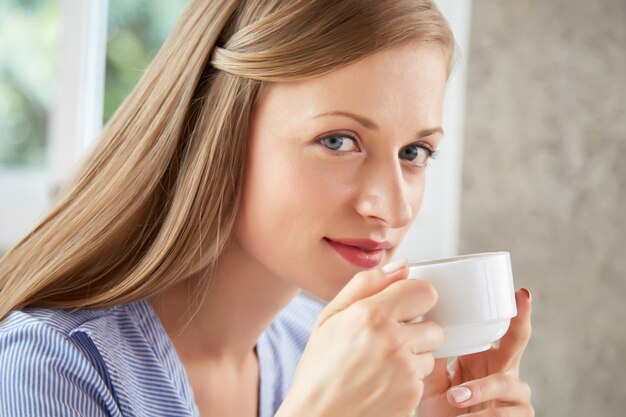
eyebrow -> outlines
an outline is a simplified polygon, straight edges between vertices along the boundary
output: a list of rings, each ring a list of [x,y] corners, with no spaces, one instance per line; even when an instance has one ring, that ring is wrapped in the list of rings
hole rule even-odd
[[[313,117],[316,118],[326,116],[336,115],[348,117],[353,119],[359,123],[364,127],[368,129],[375,130],[380,130],[379,126],[373,121],[363,116],[357,115],[353,113],[345,111],[333,111],[319,114]],[[437,127],[425,129],[418,132],[417,137],[420,138],[430,136],[439,133],[442,135],[444,134],[442,127]]]

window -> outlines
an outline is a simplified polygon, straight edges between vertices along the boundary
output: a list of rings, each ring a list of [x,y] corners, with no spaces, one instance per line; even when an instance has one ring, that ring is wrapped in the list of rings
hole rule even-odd
[[[55,94],[60,28],[60,0],[5,0],[0,3],[0,253],[12,244],[31,227],[42,213],[47,203],[47,191],[46,176],[49,139],[48,134]]]
[[[103,118],[106,123],[137,82],[146,68],[160,48],[167,35],[182,12],[188,0],[136,0],[132,1],[124,0],[109,0],[108,29],[108,34],[106,58],[106,74]]]
[[[51,195],[97,135],[102,125],[113,113],[135,84],[157,51],[188,0],[3,0],[0,5],[0,253],[7,250],[31,229],[47,209]]]

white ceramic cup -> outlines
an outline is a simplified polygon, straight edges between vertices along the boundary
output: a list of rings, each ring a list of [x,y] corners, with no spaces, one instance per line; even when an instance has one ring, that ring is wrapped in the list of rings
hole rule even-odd
[[[517,315],[514,286],[509,252],[494,252],[459,256],[448,258],[409,263],[409,278],[430,281],[438,293],[438,302],[424,317],[419,317],[412,322],[431,320],[442,326],[444,334],[443,345],[433,353],[436,358],[457,356],[480,352],[488,349],[507,332],[511,319]]]

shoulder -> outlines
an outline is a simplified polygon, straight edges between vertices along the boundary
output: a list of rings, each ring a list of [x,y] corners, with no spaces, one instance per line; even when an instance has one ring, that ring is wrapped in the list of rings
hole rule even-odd
[[[17,364],[26,365],[44,357],[52,355],[60,361],[65,360],[81,361],[85,360],[72,337],[72,332],[85,321],[84,317],[63,310],[36,308],[30,308],[11,312],[0,324],[0,363],[13,366]],[[22,357],[22,361],[11,361],[12,357],[16,359]]]
[[[0,415],[64,415],[73,410],[77,410],[90,416],[112,415],[104,410],[114,411],[115,407],[105,379],[94,358],[87,354],[89,348],[82,338],[72,336],[72,330],[85,321],[85,317],[54,309],[26,309],[12,312],[0,325]]]
[[[41,355],[52,354],[65,359],[74,359],[79,361],[92,359],[88,348],[85,344],[83,336],[90,333],[91,329],[101,329],[107,332],[113,331],[116,327],[113,323],[117,320],[115,312],[117,308],[113,307],[108,309],[96,310],[81,310],[73,311],[64,309],[48,308],[28,308],[11,312],[0,324],[0,354],[3,358],[14,352],[27,351],[34,357],[40,357]]]
[[[99,310],[26,309],[11,313],[5,321],[0,323],[0,416],[28,415],[47,416],[82,415],[86,416],[175,415],[184,416],[197,415],[192,392],[174,348],[147,300],[142,300]],[[51,404],[55,405],[50,413],[42,412],[42,407],[49,409]],[[6,413],[15,409],[17,403],[21,405],[17,412]]]

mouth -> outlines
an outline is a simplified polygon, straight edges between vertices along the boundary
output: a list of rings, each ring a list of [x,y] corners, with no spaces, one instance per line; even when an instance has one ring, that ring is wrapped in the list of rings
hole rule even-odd
[[[350,263],[355,266],[368,269],[373,268],[380,264],[384,257],[386,250],[394,247],[388,242],[378,242],[368,239],[334,239],[324,237],[324,241],[343,258]]]

